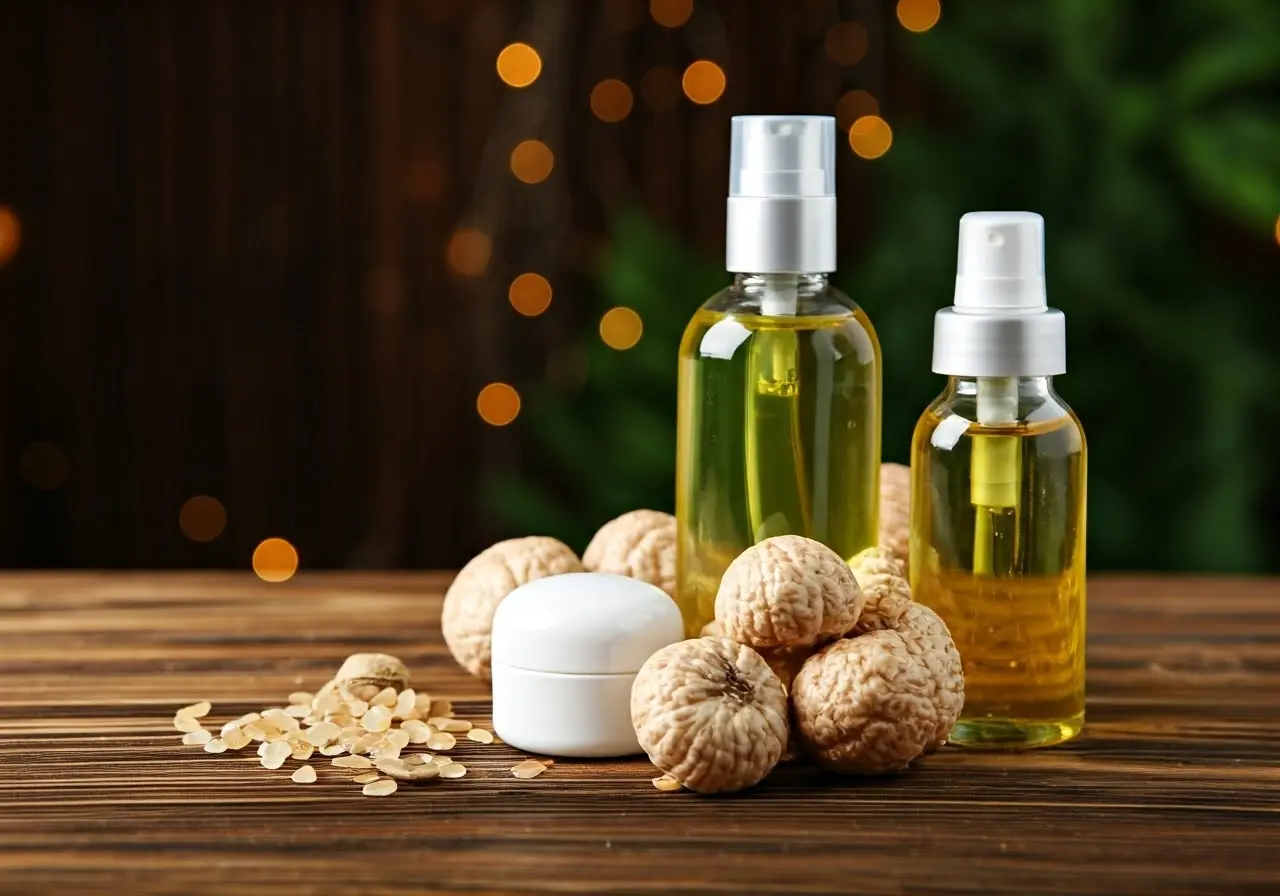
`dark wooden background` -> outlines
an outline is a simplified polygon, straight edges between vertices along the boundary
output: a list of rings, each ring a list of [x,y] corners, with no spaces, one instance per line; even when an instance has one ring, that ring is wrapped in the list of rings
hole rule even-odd
[[[289,538],[307,567],[456,566],[490,535],[472,500],[478,477],[521,461],[520,432],[484,426],[474,411],[480,385],[544,370],[568,338],[603,251],[610,211],[636,201],[713,257],[721,251],[728,116],[740,111],[830,112],[845,89],[894,87],[898,105],[923,104],[907,72],[886,78],[889,5],[876,2],[699,3],[689,24],[675,31],[655,24],[642,0],[577,3],[566,0],[369,0],[187,0],[54,0],[0,5],[0,76],[5,114],[0,139],[0,201],[20,218],[22,243],[0,275],[0,565],[34,567],[246,567],[253,546],[268,535]],[[708,108],[683,100],[658,112],[640,99],[639,80],[653,66],[683,67],[699,56],[718,60],[729,72],[726,96]],[[494,235],[494,257],[483,276],[459,280],[445,266],[445,245],[458,226],[476,226]],[[227,507],[227,530],[211,544],[192,543],[178,528],[178,508],[196,494],[213,495]],[[556,287],[551,312],[529,321],[506,307],[506,285],[516,272],[544,271]],[[543,76],[526,91],[503,86],[493,67],[500,48],[523,38],[543,51]],[[509,146],[534,135],[556,151],[556,170],[545,184],[521,186],[506,169]],[[825,28],[840,18],[857,18],[869,31],[869,54],[856,68],[835,66],[822,50]],[[629,119],[613,126],[594,119],[587,103],[590,87],[605,76],[625,79],[637,94]],[[849,157],[841,174],[846,248],[860,240],[866,182]],[[45,451],[22,476],[24,452],[39,442]]]

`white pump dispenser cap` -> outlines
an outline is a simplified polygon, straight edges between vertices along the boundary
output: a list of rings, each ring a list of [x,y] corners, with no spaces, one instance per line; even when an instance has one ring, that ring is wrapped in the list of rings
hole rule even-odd
[[[969,212],[960,219],[954,306],[940,310],[935,317],[933,371],[947,375],[984,377],[1049,376],[1065,372],[1065,316],[1047,305],[1044,260],[1044,219],[1036,213],[1014,212]]]
[[[726,269],[731,272],[758,273],[815,273],[835,271],[836,241],[835,160],[835,119],[828,116],[735,116],[731,122],[730,176],[726,234]]]

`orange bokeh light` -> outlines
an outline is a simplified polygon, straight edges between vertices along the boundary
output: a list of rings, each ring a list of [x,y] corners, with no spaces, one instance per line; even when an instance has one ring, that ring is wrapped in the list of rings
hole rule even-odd
[[[631,112],[634,102],[631,88],[619,79],[604,79],[593,88],[590,97],[590,105],[594,114],[603,121],[613,123],[624,120]]]
[[[693,102],[702,105],[713,103],[723,95],[726,85],[726,76],[720,66],[710,60],[698,60],[687,66],[682,79],[682,85],[685,95]]]
[[[495,382],[487,385],[479,392],[476,404],[479,415],[487,423],[494,426],[506,426],[518,416],[521,406],[521,399],[515,388],[505,383]]]
[[[507,45],[499,54],[496,63],[497,72],[502,80],[510,86],[520,88],[527,87],[538,78],[542,65],[540,56],[532,46],[518,42]]]
[[[523,316],[534,317],[546,311],[551,302],[553,293],[551,285],[546,278],[539,274],[530,272],[519,275],[511,283],[509,289],[509,300],[512,307]]]
[[[528,185],[543,182],[551,173],[554,166],[554,154],[546,144],[535,139],[521,141],[513,150],[510,157],[510,168],[515,177]]]
[[[602,339],[608,346],[617,350],[628,350],[638,343],[643,333],[643,324],[638,312],[626,307],[615,307],[606,312],[601,318],[599,330]]]
[[[904,28],[914,32],[923,32],[929,30],[938,22],[941,12],[939,0],[898,0],[896,10],[897,18]]]
[[[836,118],[840,127],[847,130],[856,120],[865,116],[877,115],[879,111],[878,104],[874,96],[865,90],[857,89],[846,92],[839,100],[836,107]]]
[[[877,115],[867,115],[857,119],[849,129],[849,143],[854,152],[862,158],[875,159],[887,152],[892,143],[892,131],[888,124]]]
[[[486,234],[473,228],[461,228],[452,235],[446,250],[446,262],[454,272],[463,276],[476,276],[483,273],[489,262],[492,250],[491,241]]]
[[[657,23],[669,28],[678,28],[687,22],[693,11],[693,0],[650,0],[650,14]]]
[[[227,518],[224,506],[215,498],[203,494],[188,499],[179,510],[179,525],[181,530],[190,540],[198,542],[210,542],[219,537],[225,529]]]
[[[257,546],[252,557],[252,566],[256,575],[265,582],[280,583],[287,581],[297,572],[299,564],[299,556],[295,547],[284,538],[272,537],[264,540]]]
[[[865,55],[868,44],[867,31],[863,25],[855,21],[845,21],[833,24],[827,29],[824,39],[824,48],[829,59],[834,63],[845,66],[855,66]]]
[[[21,241],[21,226],[20,221],[16,214],[10,207],[0,205],[0,266],[4,265],[16,254]]]

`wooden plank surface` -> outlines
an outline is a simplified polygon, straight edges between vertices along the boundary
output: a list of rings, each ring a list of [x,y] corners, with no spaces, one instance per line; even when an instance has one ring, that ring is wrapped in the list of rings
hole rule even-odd
[[[388,799],[371,799],[323,765],[318,785],[292,785],[288,774],[261,769],[251,751],[214,756],[182,745],[170,722],[177,706],[208,698],[219,722],[322,684],[351,651],[380,650],[400,655],[412,668],[416,686],[455,700],[459,715],[487,722],[486,689],[454,666],[440,637],[438,614],[446,575],[332,574],[272,585],[233,575],[29,575],[0,578],[0,893],[175,892],[404,893],[409,891],[635,893],[717,892],[1096,893],[1280,892],[1280,583],[1237,580],[1107,578],[1091,580],[1088,725],[1080,741],[1025,756],[943,750],[910,774],[879,780],[830,778],[798,765],[781,768],[755,791],[721,799],[657,792],[647,762],[561,762],[537,780],[517,781],[506,771],[520,756],[508,746],[459,745],[468,778],[406,787]]]

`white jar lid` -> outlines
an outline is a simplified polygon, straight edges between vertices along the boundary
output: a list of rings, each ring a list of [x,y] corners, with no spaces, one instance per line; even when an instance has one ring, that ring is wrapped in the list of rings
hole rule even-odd
[[[673,600],[659,588],[632,578],[602,573],[569,573],[534,580],[515,589],[498,606],[492,625],[492,662],[526,670],[567,674],[634,674],[655,651],[683,638],[682,616]]]

